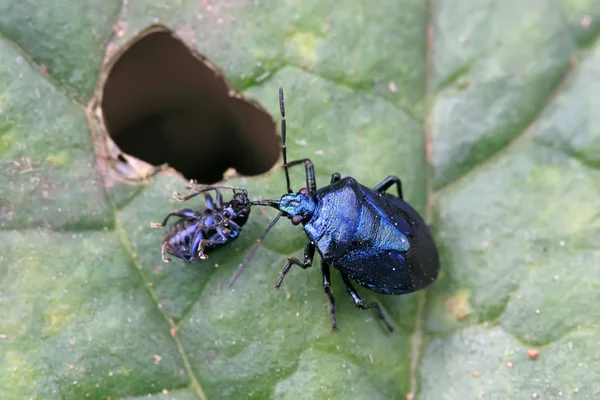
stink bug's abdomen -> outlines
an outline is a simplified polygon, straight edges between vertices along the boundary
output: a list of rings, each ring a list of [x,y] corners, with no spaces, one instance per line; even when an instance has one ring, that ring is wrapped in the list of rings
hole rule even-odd
[[[422,288],[434,281],[437,276],[439,265],[437,250],[427,225],[416,211],[400,198],[384,193],[375,191],[357,183],[353,178],[344,178],[316,192],[317,204],[316,212],[303,228],[314,243],[325,261],[363,286],[377,292],[396,295],[409,293]]]

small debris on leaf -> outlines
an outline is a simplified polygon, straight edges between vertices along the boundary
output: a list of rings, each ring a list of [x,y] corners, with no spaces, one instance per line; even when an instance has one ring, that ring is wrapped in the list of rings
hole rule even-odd
[[[591,22],[591,17],[589,16],[585,16],[581,21],[581,26],[584,28],[588,28]]]
[[[538,357],[539,353],[539,350],[531,349],[527,351],[528,357],[533,360],[534,360]]]

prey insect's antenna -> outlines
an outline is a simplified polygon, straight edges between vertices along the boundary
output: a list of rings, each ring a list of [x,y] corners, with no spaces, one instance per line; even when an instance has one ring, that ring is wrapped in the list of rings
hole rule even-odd
[[[276,224],[279,218],[284,214],[280,212],[260,236],[250,251],[242,264],[240,264],[237,270],[234,275],[231,279],[229,283],[229,287],[231,288],[242,272],[250,261],[260,244],[272,227]]]
[[[288,193],[293,193],[293,190],[291,188],[290,178],[288,168],[287,160],[286,139],[286,120],[285,116],[284,95],[283,89],[280,85],[279,90],[279,101],[281,117],[282,117],[281,122],[282,147],[282,151],[284,167],[285,174]]]

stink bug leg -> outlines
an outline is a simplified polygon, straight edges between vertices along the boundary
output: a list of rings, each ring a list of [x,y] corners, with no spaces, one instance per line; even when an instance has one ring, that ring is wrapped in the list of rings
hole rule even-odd
[[[389,176],[380,183],[372,190],[374,190],[378,192],[384,192],[388,190],[392,185],[396,184],[398,192],[398,197],[403,200],[402,184],[400,178],[399,178],[395,176]]]

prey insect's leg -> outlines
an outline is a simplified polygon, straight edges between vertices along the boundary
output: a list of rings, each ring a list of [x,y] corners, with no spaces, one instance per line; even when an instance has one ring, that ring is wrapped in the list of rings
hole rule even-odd
[[[187,262],[192,262],[196,259],[193,255],[175,247],[169,242],[165,241],[163,243],[161,251],[162,259],[165,263],[170,263],[171,259],[165,256],[168,253],[174,255],[174,256],[183,260]]]
[[[162,243],[161,254],[163,262],[168,263],[172,262],[171,261],[171,259],[167,257],[166,258],[167,249],[170,245],[171,244],[167,241],[166,241]]]
[[[308,268],[312,266],[313,259],[315,251],[315,247],[313,243],[309,241],[306,245],[304,251],[304,262],[302,262],[296,258],[292,257],[288,258],[288,261],[282,270],[279,278],[274,287],[277,289],[279,289],[286,275],[294,264],[304,269]]]
[[[208,190],[203,190],[205,191],[193,191],[191,194],[183,196],[179,194],[176,192],[173,193],[173,198],[178,201],[186,201],[202,193],[204,193]]]
[[[164,227],[170,217],[175,216],[183,218],[197,218],[198,214],[194,211],[190,209],[182,209],[180,210],[174,211],[168,214],[165,218],[161,223],[151,223],[151,227],[153,228],[157,228]]]
[[[394,329],[390,322],[388,321],[383,312],[380,305],[377,302],[365,304],[362,300],[357,292],[352,285],[347,274],[341,274],[343,280],[346,287],[347,291],[352,298],[355,306],[363,310],[372,308],[376,311],[378,315],[383,321],[389,331],[393,333]]]
[[[235,191],[237,190],[247,194],[247,192],[245,189],[237,187],[223,185],[205,186],[207,185],[198,184],[193,181],[191,181],[188,187],[192,192],[191,194],[183,196],[176,192],[173,194],[173,198],[179,201],[186,201],[200,194],[212,191],[218,192],[218,189],[230,189]]]
[[[204,254],[203,250],[204,250],[203,242],[204,240],[205,234],[208,230],[200,228],[196,230],[196,232],[191,241],[190,250],[190,257],[189,261],[194,262],[198,258],[204,259],[207,258]]]
[[[216,208],[217,210],[221,210],[223,207],[223,197],[221,192],[219,189],[215,188],[216,198]]]
[[[225,220],[221,222],[222,225],[226,225],[229,229],[230,230],[234,230],[239,231],[243,228],[242,227],[232,220],[228,219]]]
[[[197,247],[198,249],[196,254],[196,258],[197,257],[204,260],[209,258],[205,253],[205,249],[207,245],[215,246],[224,244],[228,242],[229,236],[223,238],[220,233],[215,233],[212,237],[208,239],[204,239],[200,240]]]
[[[215,205],[211,195],[209,193],[205,193],[205,201],[207,208],[211,210],[215,210]],[[218,202],[218,197],[217,200]]]

